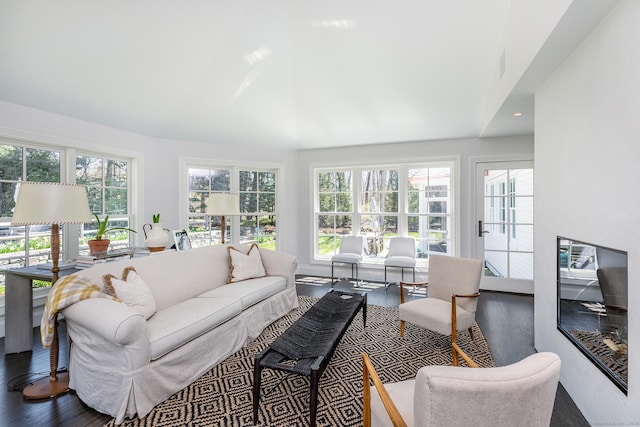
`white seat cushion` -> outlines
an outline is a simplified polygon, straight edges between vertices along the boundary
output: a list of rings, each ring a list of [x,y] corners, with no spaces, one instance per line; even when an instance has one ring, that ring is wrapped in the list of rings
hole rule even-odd
[[[158,312],[147,321],[149,334],[150,356],[151,360],[155,360],[174,349],[214,328],[238,314],[242,311],[241,301],[237,298],[193,298],[181,302]]]
[[[385,259],[385,265],[395,267],[415,267],[416,263],[416,259],[411,257],[399,256],[391,257]]]
[[[439,333],[445,335],[451,335],[451,303],[440,299],[431,297],[400,304],[399,309],[399,319]],[[456,309],[457,318],[456,322],[458,331],[466,330],[471,327],[475,320],[475,315],[458,306]]]
[[[342,254],[337,254],[332,256],[331,261],[334,262],[339,262],[350,263],[355,264],[361,262],[362,258],[362,256],[357,254],[345,253],[340,253]]]
[[[285,289],[286,287],[286,278],[278,276],[266,276],[268,277],[257,278],[229,284],[222,286],[202,294],[197,298],[217,298],[222,297],[240,299],[243,310]]]
[[[415,379],[394,383],[384,384],[386,390],[403,418],[409,427],[414,425],[414,405]],[[375,387],[371,387],[371,427],[391,427],[393,426]]]

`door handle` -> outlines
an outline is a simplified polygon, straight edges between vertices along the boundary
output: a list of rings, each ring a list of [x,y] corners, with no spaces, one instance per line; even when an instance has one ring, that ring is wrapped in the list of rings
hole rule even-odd
[[[487,231],[483,230],[483,222],[484,221],[480,220],[478,222],[478,237],[483,237],[484,232],[485,233],[489,233],[489,231]]]

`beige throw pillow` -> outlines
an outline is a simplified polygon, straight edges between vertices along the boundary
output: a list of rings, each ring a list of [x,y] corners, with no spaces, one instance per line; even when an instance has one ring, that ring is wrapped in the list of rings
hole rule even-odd
[[[110,295],[119,299],[141,314],[147,319],[151,317],[156,311],[156,304],[150,289],[147,285],[137,273],[133,266],[124,268],[122,280],[110,274],[102,276],[105,287]]]
[[[231,283],[254,278],[263,277],[267,275],[263,264],[258,246],[254,242],[246,255],[233,247],[228,247],[229,261],[230,271],[227,283]]]

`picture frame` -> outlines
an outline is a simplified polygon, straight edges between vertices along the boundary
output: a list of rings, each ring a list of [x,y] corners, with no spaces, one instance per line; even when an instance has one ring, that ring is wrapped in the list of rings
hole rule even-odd
[[[190,239],[186,230],[184,228],[179,230],[173,230],[172,233],[174,240],[176,250],[179,251],[186,250],[191,248],[191,244]]]

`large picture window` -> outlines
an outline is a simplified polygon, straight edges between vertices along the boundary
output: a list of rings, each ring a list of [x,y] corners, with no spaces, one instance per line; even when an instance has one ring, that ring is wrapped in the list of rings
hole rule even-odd
[[[75,167],[75,182],[86,186],[91,210],[102,218],[109,214],[109,225],[129,227],[131,221],[130,212],[131,178],[131,160],[110,158],[93,155],[76,155],[76,163],[65,163],[65,159],[77,152],[72,148],[47,147],[26,143],[0,140],[0,273],[6,270],[50,262],[50,225],[10,226],[21,182],[64,182],[62,177],[69,176],[73,179]],[[79,254],[88,253],[87,240],[95,236],[95,224],[86,224],[80,228],[80,236],[77,242],[75,235],[69,239],[67,227],[77,231],[77,225],[61,225],[61,249],[60,260],[73,259]],[[112,248],[122,247],[130,245],[128,232],[109,234]],[[0,274],[0,295],[4,295],[4,274]],[[34,287],[49,286],[48,282],[34,281]]]
[[[345,235],[358,234],[366,237],[364,263],[382,263],[388,252],[389,240],[395,236],[410,236],[415,238],[418,263],[424,265],[430,253],[452,254],[453,230],[453,162],[440,162],[435,164],[412,165],[398,165],[386,167],[319,168],[315,170],[315,260],[329,260],[339,249],[341,237]]]
[[[198,247],[221,243],[221,218],[216,216],[210,217],[206,215],[206,201],[210,194],[218,192],[227,193],[235,193],[239,195],[239,208],[242,215],[238,218],[225,218],[225,241],[232,241],[234,235],[240,243],[256,243],[265,248],[276,249],[277,211],[277,170],[267,170],[237,167],[204,167],[195,165],[188,167],[188,232],[193,246]]]

